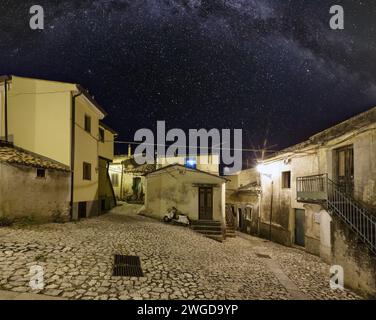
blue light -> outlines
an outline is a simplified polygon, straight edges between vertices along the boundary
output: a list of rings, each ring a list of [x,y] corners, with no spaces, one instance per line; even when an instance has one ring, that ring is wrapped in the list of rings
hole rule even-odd
[[[196,160],[194,159],[187,159],[186,162],[186,167],[196,169]]]

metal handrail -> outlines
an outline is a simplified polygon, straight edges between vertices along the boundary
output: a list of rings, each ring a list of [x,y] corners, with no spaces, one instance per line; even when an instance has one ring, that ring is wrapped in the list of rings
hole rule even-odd
[[[297,178],[297,192],[326,192],[326,199],[323,203],[329,211],[335,214],[343,220],[351,230],[353,230],[364,243],[376,254],[376,216],[369,211],[366,207],[356,200],[349,194],[342,192],[339,188],[338,184],[328,178],[327,174]]]

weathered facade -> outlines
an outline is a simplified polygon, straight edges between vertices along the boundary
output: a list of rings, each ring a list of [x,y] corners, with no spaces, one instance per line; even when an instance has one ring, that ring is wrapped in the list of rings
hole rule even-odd
[[[286,245],[297,245],[312,253],[320,256],[329,263],[342,265],[345,272],[345,284],[370,296],[376,296],[375,254],[370,252],[376,246],[376,221],[375,217],[376,199],[376,107],[368,111],[313,136],[307,141],[282,151],[264,161],[259,167],[261,174],[262,187],[260,213],[260,235]]]
[[[254,235],[258,235],[259,217],[259,204],[260,182],[259,173],[254,167],[253,169],[242,170],[238,174],[225,177],[229,180],[226,186],[226,222],[229,227],[233,226],[237,230]]]
[[[112,162],[113,154],[113,144],[115,133],[101,122],[106,113],[81,85],[12,76],[0,77],[0,140],[11,142],[16,146],[54,160],[68,166],[71,171],[71,197],[70,202],[72,219],[76,219],[93,216],[100,214],[104,191],[98,188],[109,183],[100,183],[100,158]],[[106,180],[108,175],[101,175]]]
[[[27,217],[42,221],[52,221],[57,218],[60,222],[69,220],[70,182],[70,173],[69,167],[57,162],[12,146],[11,144],[0,144],[0,218],[5,218],[14,219]]]
[[[141,165],[136,162],[129,147],[128,155],[116,155],[109,167],[109,171],[115,195],[117,199],[130,202],[140,203],[144,203],[145,197],[145,174],[154,171],[156,166],[153,164],[145,164]]]
[[[162,219],[171,207],[175,207],[181,212],[186,215],[192,220],[213,220],[220,221],[224,226],[225,222],[225,187],[226,179],[219,176],[195,169],[188,168],[178,164],[164,167],[156,170],[146,175],[146,187],[145,212],[154,217]]]

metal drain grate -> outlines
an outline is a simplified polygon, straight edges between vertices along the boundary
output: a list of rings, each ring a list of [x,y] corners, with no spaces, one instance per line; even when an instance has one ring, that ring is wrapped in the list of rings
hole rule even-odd
[[[140,258],[137,256],[116,255],[115,256],[114,265],[123,264],[136,266],[140,266],[141,265]]]
[[[143,272],[141,268],[141,262],[139,257],[137,256],[114,255],[114,261],[113,276],[120,276],[139,277],[143,277]]]
[[[272,258],[268,255],[256,253],[256,254],[259,258],[263,258],[270,259]]]

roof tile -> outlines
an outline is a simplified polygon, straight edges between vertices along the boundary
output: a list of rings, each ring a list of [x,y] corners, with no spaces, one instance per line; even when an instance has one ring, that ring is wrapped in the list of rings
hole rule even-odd
[[[16,164],[35,167],[40,168],[57,170],[69,172],[70,171],[69,167],[56,161],[45,158],[26,151],[10,145],[0,145],[0,162],[3,162],[11,164]]]

